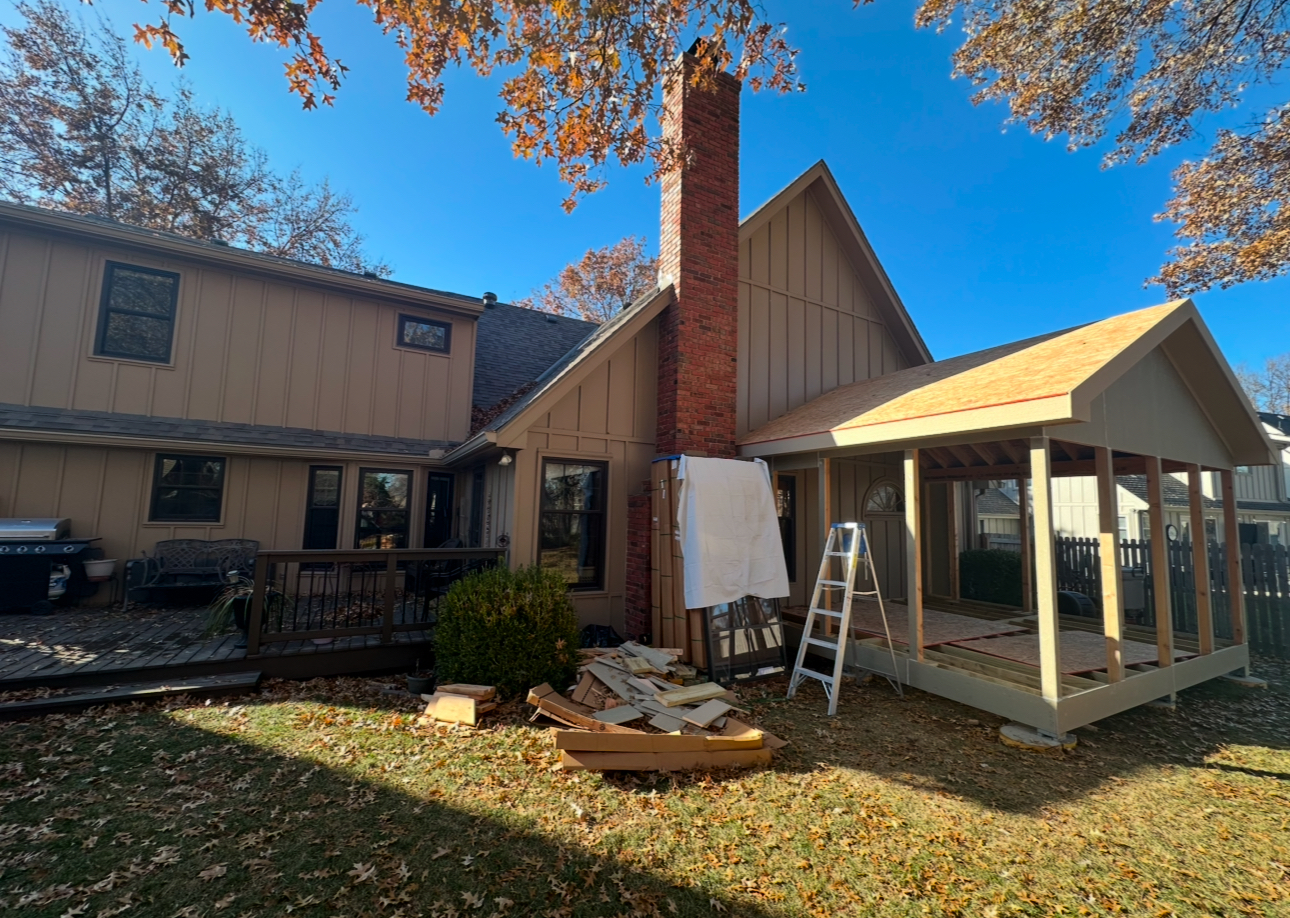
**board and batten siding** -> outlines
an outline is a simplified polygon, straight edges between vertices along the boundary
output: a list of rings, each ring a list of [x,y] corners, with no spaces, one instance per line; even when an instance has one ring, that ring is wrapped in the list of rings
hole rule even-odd
[[[513,487],[507,488],[499,476],[495,494],[509,494],[508,512],[496,518],[511,520],[511,563],[516,566],[537,563],[539,556],[538,535],[543,459],[589,460],[608,463],[604,590],[571,592],[581,623],[610,624],[625,635],[627,499],[650,478],[655,451],[656,402],[658,357],[656,323],[651,323],[599,360],[576,385],[569,385],[550,408],[527,426],[509,425],[499,439],[499,445],[517,450],[513,466]]]
[[[740,244],[738,372],[738,435],[742,435],[839,386],[903,369],[910,365],[884,323],[871,294],[845,255],[831,226],[816,203],[813,192],[807,188]]]
[[[468,435],[476,326],[472,319],[419,306],[358,298],[319,286],[285,282],[135,250],[105,247],[53,235],[0,231],[0,403],[290,427],[427,440],[461,441]],[[105,264],[110,261],[177,272],[180,278],[172,361],[169,365],[94,356]],[[451,323],[451,354],[444,355],[394,346],[400,313]]]

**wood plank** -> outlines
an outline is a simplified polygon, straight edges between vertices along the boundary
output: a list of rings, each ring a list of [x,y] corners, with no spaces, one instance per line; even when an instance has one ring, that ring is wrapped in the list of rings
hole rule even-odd
[[[255,688],[261,676],[260,672],[248,672],[173,681],[113,686],[38,699],[0,704],[0,721],[58,713],[70,713],[102,705],[143,702],[182,695],[201,697],[217,697],[247,693]]]
[[[1150,537],[1150,551],[1156,632],[1156,641],[1160,665],[1167,666],[1172,664],[1173,654],[1173,630],[1171,592],[1167,537],[1162,494],[1162,471],[1159,457],[1146,457],[1146,467]]]
[[[1029,477],[1028,472],[1017,479],[1018,489],[1019,523],[1019,544],[1021,557],[1022,609],[1026,614],[1034,611],[1033,561],[1032,528],[1031,522],[1029,490]]]
[[[950,591],[951,598],[956,601],[961,600],[960,565],[960,526],[959,503],[959,487],[957,483],[947,481],[945,485],[947,493]]]
[[[1214,631],[1211,599],[1208,542],[1205,525],[1201,472],[1200,465],[1190,464],[1187,469],[1189,508],[1197,622],[1197,627],[1201,654],[1211,654],[1214,648]]]
[[[624,701],[630,702],[635,698],[627,674],[601,661],[597,661],[589,664],[588,669],[591,673]]]
[[[671,714],[657,714],[648,721],[650,725],[667,733],[672,733],[681,730],[684,726],[684,720]]]
[[[620,650],[634,657],[642,658],[652,665],[660,673],[666,673],[670,668],[679,654],[668,653],[661,649],[646,646],[633,641],[628,641],[621,645]]]
[[[1122,650],[1125,626],[1125,617],[1121,584],[1120,546],[1117,487],[1109,448],[1098,446],[1094,450],[1099,520],[1099,553],[1103,628],[1106,644],[1107,674],[1110,682],[1121,682],[1124,677]]]
[[[1234,644],[1243,644],[1247,642],[1245,619],[1245,596],[1236,498],[1232,470],[1224,469],[1219,472],[1223,504],[1225,540],[1227,548],[1226,564],[1229,589],[1229,611]]]
[[[715,683],[710,682],[661,692],[655,697],[657,701],[667,707],[671,708],[681,705],[693,704],[711,699],[725,696],[727,692],[725,688]]]
[[[1061,697],[1060,636],[1057,603],[1057,582],[1054,529],[1052,511],[1052,488],[1049,441],[1045,436],[1030,439],[1030,462],[1034,493],[1034,531],[1035,577],[1037,589],[1037,619],[1039,634],[1041,688],[1043,699],[1054,706]]]
[[[707,701],[695,709],[682,715],[682,719],[686,722],[705,729],[717,719],[726,713],[734,707],[724,700],[715,698]]]
[[[905,520],[907,559],[906,589],[908,612],[908,644],[912,652],[911,659],[922,662],[923,658],[924,637],[923,632],[923,602],[922,509],[922,485],[919,449],[904,451],[905,501],[906,505]]]
[[[613,724],[622,724],[642,718],[644,713],[630,705],[621,705],[613,708],[596,712],[593,716],[598,722]]]
[[[455,683],[439,686],[435,690],[437,694],[449,694],[469,697],[481,702],[492,701],[496,695],[496,687],[490,686]]]

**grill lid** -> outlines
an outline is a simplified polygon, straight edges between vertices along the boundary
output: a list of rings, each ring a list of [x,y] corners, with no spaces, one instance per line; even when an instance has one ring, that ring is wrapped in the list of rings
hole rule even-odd
[[[70,530],[70,520],[66,518],[0,518],[0,539],[45,540],[57,540],[66,538]]]

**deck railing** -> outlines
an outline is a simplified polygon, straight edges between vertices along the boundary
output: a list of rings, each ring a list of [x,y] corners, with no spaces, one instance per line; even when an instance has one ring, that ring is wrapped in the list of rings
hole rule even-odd
[[[368,550],[262,551],[257,554],[247,633],[247,655],[259,654],[261,645],[281,641],[339,638],[380,634],[381,644],[393,643],[395,632],[425,631],[436,622],[439,603],[452,584],[474,571],[497,564],[505,552],[499,549],[402,549],[394,550]]]

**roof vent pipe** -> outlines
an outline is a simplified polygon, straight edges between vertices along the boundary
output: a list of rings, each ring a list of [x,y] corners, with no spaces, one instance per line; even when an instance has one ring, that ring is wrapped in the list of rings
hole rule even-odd
[[[497,297],[495,293],[491,292],[485,292],[482,297],[485,308],[491,308],[495,306],[497,302]]]

